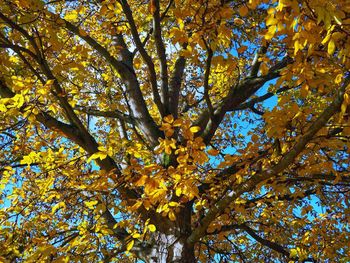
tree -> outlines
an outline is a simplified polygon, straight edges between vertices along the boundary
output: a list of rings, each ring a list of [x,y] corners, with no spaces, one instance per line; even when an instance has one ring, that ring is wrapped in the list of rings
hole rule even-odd
[[[251,0],[247,1],[213,0],[113,0],[109,1],[93,0],[2,0],[0,4],[0,158],[1,191],[0,230],[0,258],[2,262],[132,262],[139,260],[154,262],[349,262],[349,172],[350,136],[349,120],[350,88],[350,9],[347,0]]]

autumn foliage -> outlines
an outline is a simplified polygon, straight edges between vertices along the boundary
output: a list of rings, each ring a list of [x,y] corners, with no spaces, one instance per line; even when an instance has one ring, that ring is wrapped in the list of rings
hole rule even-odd
[[[348,0],[144,0],[0,0],[0,262],[314,262],[349,262],[350,124],[350,5]]]

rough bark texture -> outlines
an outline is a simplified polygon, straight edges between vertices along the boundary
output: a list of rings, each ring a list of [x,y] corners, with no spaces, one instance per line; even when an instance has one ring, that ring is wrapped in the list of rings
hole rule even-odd
[[[178,237],[172,234],[165,234],[159,233],[155,239],[155,244],[146,258],[148,262],[153,263],[178,262],[189,263],[196,262],[194,255],[194,250],[193,246],[187,245],[186,241],[187,237]]]
[[[214,62],[211,61],[222,51],[211,49],[210,42],[216,43],[208,36],[208,44],[205,39],[207,36],[203,33],[203,40],[207,50],[207,58],[198,53],[199,61],[206,61],[204,75],[198,77],[194,73],[200,72],[203,62],[194,63],[186,52],[169,54],[167,48],[170,39],[164,39],[163,33],[168,27],[162,28],[162,20],[171,6],[178,8],[177,1],[169,0],[168,6],[165,8],[163,2],[158,0],[143,1],[143,4],[147,3],[153,20],[152,26],[148,28],[148,33],[141,27],[134,1],[127,0],[111,1],[113,6],[104,6],[108,1],[89,1],[98,3],[96,10],[104,8],[115,9],[114,2],[118,2],[121,5],[123,14],[123,23],[126,23],[130,32],[113,33],[114,43],[118,46],[118,52],[93,34],[84,30],[84,23],[70,22],[63,19],[65,13],[55,14],[53,8],[47,8],[45,16],[36,18],[37,21],[19,23],[13,15],[23,14],[19,12],[16,14],[14,6],[9,4],[11,1],[1,1],[10,7],[0,9],[0,23],[6,27],[0,32],[0,51],[4,49],[5,58],[8,54],[15,54],[22,61],[24,69],[26,66],[29,73],[37,77],[32,79],[40,81],[43,87],[51,80],[47,106],[45,100],[35,105],[39,109],[33,118],[33,127],[44,126],[58,136],[61,136],[85,150],[85,156],[91,156],[102,151],[100,146],[119,147],[117,151],[107,151],[108,155],[94,161],[109,176],[108,191],[101,187],[96,190],[90,184],[93,179],[87,178],[86,186],[73,193],[76,195],[80,194],[80,190],[92,188],[91,193],[82,196],[76,203],[72,203],[71,208],[95,197],[97,204],[102,204],[105,208],[93,209],[88,205],[89,210],[86,214],[89,215],[90,225],[84,230],[99,233],[96,226],[100,217],[108,230],[112,230],[107,233],[116,239],[116,245],[120,251],[106,251],[113,245],[100,248],[100,244],[96,250],[98,255],[103,254],[104,263],[127,251],[144,262],[161,263],[163,262],[190,263],[197,262],[196,255],[200,244],[204,243],[209,234],[209,229],[222,214],[230,218],[221,222],[227,225],[220,226],[216,233],[210,232],[210,235],[216,235],[224,231],[240,230],[247,234],[258,243],[281,255],[281,258],[299,260],[288,251],[293,244],[280,244],[276,240],[268,240],[272,238],[265,233],[271,233],[271,230],[248,225],[258,217],[244,223],[239,222],[240,204],[235,202],[245,196],[253,194],[246,204],[246,209],[252,209],[252,216],[259,212],[253,210],[254,198],[257,200],[265,198],[265,195],[257,196],[256,190],[264,183],[276,179],[282,181],[280,174],[288,170],[320,133],[323,128],[326,128],[332,121],[332,117],[340,111],[343,115],[349,111],[348,85],[350,84],[350,76],[348,71],[345,75],[338,75],[345,79],[337,81],[337,85],[343,81],[343,85],[337,90],[337,95],[333,94],[333,91],[319,98],[330,100],[325,109],[314,112],[305,117],[306,127],[300,127],[300,134],[293,130],[285,133],[291,138],[284,138],[286,148],[282,154],[280,144],[278,151],[271,142],[271,147],[263,147],[262,141],[246,156],[240,153],[230,155],[223,152],[220,153],[227,163],[223,163],[222,167],[207,166],[195,158],[200,149],[211,155],[208,150],[211,146],[214,150],[231,145],[230,138],[216,146],[216,138],[230,132],[221,128],[225,124],[225,119],[232,111],[251,110],[255,113],[263,115],[255,106],[273,96],[294,88],[294,77],[283,79],[291,85],[282,87],[275,92],[268,92],[264,96],[256,97],[258,91],[264,90],[264,85],[285,75],[283,71],[291,64],[299,65],[297,54],[304,50],[295,50],[294,56],[287,50],[287,55],[282,58],[280,53],[274,58],[270,51],[268,40],[264,41],[250,66],[240,66],[239,62],[236,82],[227,84],[227,91],[209,92],[212,89],[221,86],[220,82],[210,84]],[[105,68],[111,68],[111,73],[102,67],[101,76],[111,74],[111,80],[118,79],[118,85],[113,86],[118,100],[110,99],[113,102],[101,103],[102,110],[92,108],[100,103],[92,104],[86,98],[85,106],[74,107],[69,95],[65,93],[65,85],[70,90],[67,82],[73,74],[67,69],[67,80],[61,80],[59,73],[55,73],[56,50],[52,55],[50,37],[42,36],[36,32],[36,24],[46,27],[51,24],[67,33],[67,43],[72,35],[80,40],[74,44],[84,43],[91,51],[88,51],[103,58]],[[96,117],[115,118],[119,135],[109,134],[123,142],[118,142],[100,137],[100,135],[90,130],[89,121],[85,122],[85,118]],[[5,65],[12,69],[4,73],[0,72],[0,98],[12,98],[21,93],[10,77],[16,77],[16,71],[22,71]],[[130,225],[118,226],[119,220],[135,216],[135,220],[129,222],[145,223],[142,239],[133,235],[132,230],[139,231],[139,229]],[[206,12],[216,9],[211,19],[224,10],[224,5],[233,1],[220,1],[222,6],[207,6],[203,12],[203,25],[209,25],[210,22],[209,16],[206,17]],[[65,247],[70,241],[63,240],[68,236],[64,236],[67,231],[62,232],[64,238],[59,241],[52,239],[46,232],[49,225],[45,225],[43,232],[49,244],[54,244],[52,250],[59,246],[55,244],[64,243],[60,246]],[[183,33],[190,39],[195,31],[192,32],[189,23],[198,21],[196,19],[183,18],[188,21],[182,21]],[[176,219],[157,210],[163,203],[164,198],[176,215]],[[173,120],[171,126],[166,120],[170,114],[173,118],[187,120],[193,118],[187,127],[179,127]],[[157,160],[154,163],[135,154],[133,159],[133,151],[140,151],[142,155],[145,148]],[[146,183],[137,183],[140,177],[145,177],[155,185],[155,181],[160,179],[161,183],[146,190]],[[28,100],[18,107],[18,110],[26,119],[29,111],[24,108],[34,102]],[[344,130],[342,127],[332,127],[327,136],[321,135],[327,140]],[[325,176],[322,174],[307,177],[307,180],[317,183],[316,179],[322,180],[323,185]],[[319,189],[307,189],[301,192],[301,197],[305,197],[317,192]],[[277,194],[276,202],[294,198],[290,192],[279,197]],[[215,248],[209,248],[210,242],[215,242],[221,246],[221,240],[211,239],[206,245],[209,247],[207,253],[209,259],[211,251],[216,251]],[[302,177],[291,177],[298,174],[292,170],[290,178],[283,176],[283,181],[301,180]],[[263,131],[260,133],[261,137],[272,137],[263,141],[270,145],[270,141],[279,141]],[[178,43],[174,47],[180,47],[185,51],[188,46],[192,50],[191,39],[189,43]],[[59,219],[70,220],[70,214],[60,216],[61,211],[52,212]],[[145,71],[135,63],[138,52],[144,64]],[[85,92],[86,94],[93,93],[93,99],[107,84],[97,85],[98,91]],[[173,180],[170,168],[179,169],[177,172],[181,179]],[[151,205],[145,202],[136,208],[128,209],[140,199],[149,201]],[[348,179],[334,175],[328,176],[328,180],[342,180],[344,183]],[[183,193],[191,187],[198,187],[198,192],[187,195]],[[156,170],[138,168],[155,164],[163,169]],[[162,190],[161,187],[167,188],[164,195],[157,196],[151,191]],[[169,151],[157,152],[165,140]],[[72,235],[73,239],[82,233],[75,225],[71,232],[77,231]],[[57,105],[60,110],[57,113],[51,112],[49,104]],[[211,25],[213,28],[223,25],[221,18]],[[107,107],[120,102],[122,107],[110,110]],[[35,85],[26,92],[33,92],[35,99],[38,91]],[[82,88],[96,83],[81,80]],[[134,150],[133,140],[138,140],[142,146]],[[193,138],[199,137],[204,144],[195,145]],[[186,153],[193,152],[186,156],[175,152],[186,148]],[[184,182],[186,176],[192,176],[184,187],[179,182]],[[147,45],[147,41],[152,37],[154,51],[149,48],[153,45]],[[261,156],[266,156],[266,164],[259,163]],[[85,172],[74,183],[84,181]],[[148,231],[148,222],[154,225],[154,230]],[[114,128],[114,122],[107,126],[108,132]],[[47,198],[47,202],[51,202],[53,198],[61,198],[61,195]],[[193,205],[200,202],[206,203],[201,208]],[[328,45],[328,54],[331,57],[334,52]],[[187,158],[183,169],[180,158]],[[273,151],[280,155],[272,161]],[[167,21],[172,28],[176,19]],[[262,64],[270,68],[260,71]],[[230,13],[236,6],[227,6]],[[73,222],[79,224],[83,219],[78,218]],[[272,198],[265,202],[270,208]],[[185,132],[191,131],[191,136],[184,136]],[[10,132],[5,136],[17,138]],[[329,29],[326,34],[335,38]],[[230,234],[235,239],[237,234],[235,231]],[[46,19],[45,24],[40,24],[40,19]],[[250,238],[245,246],[250,249]],[[217,252],[226,255],[230,253],[229,251]],[[0,261],[2,240],[0,234]],[[203,5],[216,1],[203,1]],[[200,99],[201,90],[204,90],[203,98]],[[315,71],[315,78],[318,82],[319,77]],[[238,3],[244,8],[247,3]],[[236,25],[227,31],[236,30]],[[7,32],[18,32],[18,36]],[[82,111],[89,116],[79,115]],[[252,250],[251,255],[260,253]],[[297,119],[297,112],[291,121]],[[189,99],[195,96],[196,102]],[[333,49],[341,47],[338,43]],[[84,99],[78,98],[77,101],[82,102]],[[256,157],[256,151],[262,150]],[[228,157],[240,157],[232,158],[232,164]],[[69,199],[62,199],[64,204]],[[79,2],[79,1],[62,1],[62,2]],[[83,206],[79,212],[87,208]],[[185,114],[190,109],[198,107]],[[127,148],[130,144],[130,154]],[[299,166],[305,165],[299,161]],[[347,164],[339,167],[349,167]],[[114,181],[111,187],[109,181]],[[130,249],[130,239],[133,245]],[[212,187],[215,191],[208,191]],[[119,217],[119,213],[126,217]],[[56,235],[56,228],[52,235]],[[101,77],[95,76],[98,81]],[[194,17],[202,14],[199,12]],[[329,98],[334,98],[332,103]],[[169,129],[163,127],[172,126]],[[198,132],[192,132],[191,128]],[[65,173],[60,177],[67,176]],[[263,60],[265,57],[269,62]],[[279,28],[283,23],[278,24]],[[334,163],[334,160],[327,156]],[[51,2],[61,2],[61,1],[51,1]],[[93,65],[94,61],[89,61]]]
[[[187,263],[196,262],[194,252],[194,245],[187,242],[188,238],[191,233],[191,217],[192,209],[191,205],[187,205],[178,212],[175,223],[163,217],[159,217],[155,218],[153,223],[157,225],[157,230],[148,245],[146,246],[147,248],[139,250],[139,255],[144,261],[153,263],[178,262],[182,262]]]

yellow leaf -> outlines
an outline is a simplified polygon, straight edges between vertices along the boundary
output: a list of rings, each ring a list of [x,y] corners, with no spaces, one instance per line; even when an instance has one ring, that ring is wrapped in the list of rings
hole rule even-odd
[[[134,245],[134,240],[131,240],[127,245],[126,250],[129,251],[131,250]]]
[[[51,87],[54,82],[54,80],[52,79],[51,79],[47,80],[47,82],[45,84],[46,87]]]
[[[328,44],[328,49],[327,51],[329,55],[332,55],[334,53],[335,49],[335,44],[333,39],[331,39]]]
[[[298,256],[297,250],[295,249],[291,249],[290,252],[290,258],[294,258]]]
[[[266,21],[266,26],[276,25],[278,21],[277,19],[272,16],[270,16]]]
[[[151,224],[149,226],[148,224],[148,228],[150,232],[155,232],[156,230],[156,229],[155,225]]]
[[[131,236],[136,239],[137,239],[141,237],[141,234],[137,233],[135,233]]]
[[[350,98],[349,94],[345,93],[344,96],[344,102],[346,105],[350,105]]]
[[[344,102],[346,101],[344,101],[341,106],[341,113],[344,115],[347,109],[347,104]]]
[[[94,209],[94,206],[99,202],[95,200],[96,201],[85,201],[84,204],[90,209]]]
[[[182,124],[182,120],[180,119],[178,119],[174,121],[173,126],[176,127],[180,127]]]
[[[198,126],[194,126],[190,128],[190,131],[193,133],[198,133],[196,132],[200,131],[200,127]]]
[[[98,158],[102,160],[106,158],[107,157],[107,153],[103,152],[98,152],[93,154],[88,158],[87,163],[88,161],[88,163],[92,161],[90,160],[93,160],[98,159]]]
[[[18,63],[20,60],[18,57],[14,56],[10,56],[9,61],[14,63]]]
[[[182,193],[182,189],[180,188],[176,188],[175,194],[177,194],[175,195],[179,197]]]
[[[38,156],[39,157],[35,152],[31,152],[29,155],[25,156],[23,156],[23,158],[20,162],[20,164],[27,164],[29,165],[37,161]]]
[[[267,12],[270,16],[271,15],[275,13],[275,9],[273,7],[269,7],[271,8],[268,8]]]
[[[176,202],[173,201],[169,203],[170,208],[171,207],[174,207],[180,205]]]
[[[7,107],[3,104],[1,102],[0,107],[0,112],[6,112],[7,111]]]
[[[168,123],[173,123],[174,119],[172,115],[168,115],[164,117],[164,121]]]
[[[55,104],[51,104],[48,108],[48,110],[53,112],[55,115],[57,112],[57,106]]]
[[[181,156],[177,157],[177,161],[180,163],[186,163],[188,159],[188,154],[184,155],[179,155]]]
[[[343,76],[343,74],[338,74],[335,79],[335,83],[338,84],[340,84],[342,80]]]
[[[277,27],[275,26],[277,25],[274,25],[269,27],[267,32],[264,37],[265,37],[266,40],[268,40],[272,39],[276,32]]]
[[[138,201],[130,208],[131,211],[135,211],[144,203],[142,201]]]
[[[298,51],[302,49],[303,47],[302,43],[301,45],[300,43],[297,39],[294,43],[294,55],[296,55]]]
[[[331,36],[331,34],[327,34],[325,38],[322,40],[321,44],[323,45],[328,42]]]
[[[78,18],[78,12],[76,10],[72,10],[72,11],[66,13],[64,17],[64,19],[68,20],[66,21],[77,22]]]
[[[61,202],[60,202],[53,206],[52,209],[51,213],[54,214],[58,209],[66,207],[65,203],[63,201]]]
[[[173,211],[169,211],[168,216],[171,221],[175,221],[176,219],[175,213]]]
[[[149,177],[150,176],[144,175],[143,175],[133,184],[136,186],[141,187],[139,186],[144,186],[146,183]]]
[[[338,25],[342,25],[342,21],[339,17],[335,16],[333,16],[334,19]]]

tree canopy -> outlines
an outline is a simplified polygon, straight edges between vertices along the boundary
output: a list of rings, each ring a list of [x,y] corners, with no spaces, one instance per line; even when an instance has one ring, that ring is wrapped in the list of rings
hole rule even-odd
[[[348,0],[104,0],[0,0],[0,262],[314,262],[349,262],[350,120],[350,6]]]

